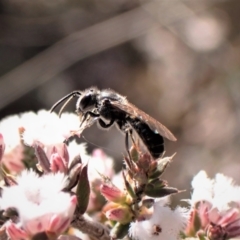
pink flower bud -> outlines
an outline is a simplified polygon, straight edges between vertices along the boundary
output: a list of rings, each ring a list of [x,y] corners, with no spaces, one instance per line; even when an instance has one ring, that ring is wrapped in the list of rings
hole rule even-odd
[[[116,208],[108,210],[105,214],[108,219],[111,220],[116,221],[122,224],[126,224],[132,221],[132,216],[133,218],[131,211],[128,207],[121,206]]]
[[[229,209],[226,213],[226,214],[223,215],[217,223],[218,224],[224,226],[225,226],[233,222],[239,218],[239,210],[234,208],[233,209]]]
[[[62,233],[66,230],[70,223],[71,218],[63,218],[60,216],[56,214],[57,215],[53,215],[50,220],[49,229],[48,227],[48,232],[57,233]]]
[[[63,162],[65,166],[67,166],[69,161],[69,155],[67,147],[65,143],[57,143],[59,144],[50,145],[46,146],[46,156],[47,154],[48,158],[50,158],[52,154],[57,153],[61,157]]]
[[[9,237],[13,240],[26,239],[28,238],[28,234],[22,229],[17,225],[10,221],[6,224],[6,232]]]
[[[71,215],[67,215],[67,214],[64,216],[56,214],[55,214],[51,217],[48,229],[49,232],[54,232],[58,234],[63,233],[68,227],[70,223],[71,219]],[[70,203],[72,209],[76,209],[75,208],[77,204],[77,198],[74,194],[72,197],[71,195],[70,201],[71,205]]]
[[[2,158],[4,153],[5,147],[4,139],[2,134],[0,132],[0,162]]]
[[[100,188],[101,194],[109,201],[115,202],[118,203],[124,203],[126,199],[126,194],[115,186],[114,185],[102,184]]]
[[[194,236],[198,229],[199,228],[197,218],[198,218],[197,211],[195,208],[193,209],[192,209],[190,213],[190,217],[186,228],[185,231],[185,233],[189,236]]]
[[[55,173],[57,172],[61,172],[65,173],[67,172],[67,168],[64,164],[63,160],[59,155],[58,153],[53,153],[50,158],[50,167],[51,171]]]
[[[240,219],[239,219],[237,220],[236,220],[229,224],[225,227],[228,233],[228,237],[229,239],[232,238],[238,238],[240,235]]]

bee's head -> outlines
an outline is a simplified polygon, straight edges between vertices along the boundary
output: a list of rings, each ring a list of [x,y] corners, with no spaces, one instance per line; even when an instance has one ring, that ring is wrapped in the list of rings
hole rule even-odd
[[[99,90],[96,88],[91,88],[82,92],[77,90],[78,91],[74,91],[68,94],[54,104],[50,110],[51,113],[57,106],[58,106],[62,103],[65,102],[61,108],[59,112],[59,115],[60,117],[62,112],[66,106],[71,100],[72,98],[77,97],[78,97],[78,99],[76,105],[76,112],[79,113],[85,113],[86,111],[90,111],[94,109],[97,102],[97,98],[99,94]]]
[[[95,88],[91,88],[86,90],[85,90],[79,98],[76,104],[76,110],[78,113],[82,113],[84,112],[93,110],[93,108],[95,108],[97,102],[97,98],[99,94],[99,90],[98,90]]]

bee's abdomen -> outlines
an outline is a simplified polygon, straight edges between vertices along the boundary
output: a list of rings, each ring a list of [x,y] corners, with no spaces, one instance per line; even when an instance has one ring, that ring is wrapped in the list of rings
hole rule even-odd
[[[153,158],[158,158],[163,154],[164,150],[164,141],[163,137],[159,134],[155,132],[144,122],[137,118],[131,119],[129,117],[128,121],[132,127],[137,133]]]

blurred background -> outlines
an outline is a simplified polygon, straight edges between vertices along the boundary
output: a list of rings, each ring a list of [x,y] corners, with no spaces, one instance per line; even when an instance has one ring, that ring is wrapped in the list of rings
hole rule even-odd
[[[192,177],[202,169],[206,170],[212,178],[216,173],[221,172],[234,178],[236,183],[240,184],[240,120],[240,0],[162,0],[145,1],[137,0],[87,0],[33,0],[1,0],[0,5],[0,119],[10,115],[31,110],[48,109],[59,99],[73,90],[96,86],[101,89],[111,88],[127,97],[129,101],[158,120],[170,129],[177,136],[178,142],[166,141],[166,155],[177,154],[164,176],[173,187],[189,190]],[[111,156],[121,163],[124,151],[124,136],[114,127],[108,131],[103,131],[94,126],[84,131],[84,136],[89,143],[88,147],[89,153],[97,146],[102,148]],[[67,107],[67,111],[75,111],[75,100]]]

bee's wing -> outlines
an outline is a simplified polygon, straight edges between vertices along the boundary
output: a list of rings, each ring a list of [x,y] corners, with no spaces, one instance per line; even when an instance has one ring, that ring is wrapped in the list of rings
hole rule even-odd
[[[110,101],[112,106],[117,108],[127,113],[131,117],[135,117],[140,119],[144,122],[154,131],[155,131],[161,135],[161,136],[166,138],[172,141],[176,141],[177,140],[173,134],[162,124],[155,119],[150,116],[146,113],[139,109],[137,107],[130,103],[126,101],[121,102],[115,101]]]

